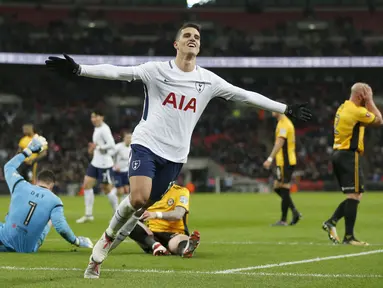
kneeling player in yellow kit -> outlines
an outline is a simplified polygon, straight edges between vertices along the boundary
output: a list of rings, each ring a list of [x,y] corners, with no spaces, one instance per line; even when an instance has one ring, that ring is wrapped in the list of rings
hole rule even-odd
[[[121,228],[112,246],[112,249],[116,248],[128,236],[133,240],[147,253],[151,253],[155,256],[169,255],[172,254],[181,256],[185,258],[191,258],[199,244],[200,240],[200,232],[194,231],[189,237],[189,232],[187,227],[189,208],[189,202],[190,194],[188,189],[174,184],[163,197],[163,198],[155,203],[146,210],[138,223],[129,235],[124,231],[124,227]]]

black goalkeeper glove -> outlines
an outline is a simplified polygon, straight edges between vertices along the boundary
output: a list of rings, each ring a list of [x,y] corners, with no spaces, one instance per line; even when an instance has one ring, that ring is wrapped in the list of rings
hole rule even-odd
[[[74,61],[71,57],[66,54],[62,54],[65,58],[65,59],[57,57],[51,56],[45,62],[46,66],[51,70],[58,72],[62,74],[70,75],[72,74],[76,75],[80,75],[81,70],[81,66]]]
[[[303,103],[305,104],[296,104],[288,105],[284,114],[288,116],[289,117],[295,118],[302,121],[306,122],[310,120],[312,117],[311,110],[305,107],[309,104],[307,103]]]

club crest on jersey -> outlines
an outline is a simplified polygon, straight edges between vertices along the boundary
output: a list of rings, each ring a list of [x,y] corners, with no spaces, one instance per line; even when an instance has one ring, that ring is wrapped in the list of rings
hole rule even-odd
[[[170,198],[167,203],[169,205],[167,206],[172,206],[174,203],[174,199]]]
[[[203,92],[203,91],[205,87],[205,83],[201,82],[196,82],[195,85],[196,90],[200,93]]]
[[[137,170],[140,166],[141,163],[140,160],[136,160],[132,161],[132,168],[133,170]]]

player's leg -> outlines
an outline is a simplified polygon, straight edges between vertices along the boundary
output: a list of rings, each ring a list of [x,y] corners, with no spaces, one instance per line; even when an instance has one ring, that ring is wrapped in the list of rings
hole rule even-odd
[[[280,220],[273,224],[271,225],[274,226],[287,226],[287,218],[288,208],[289,208],[287,199],[283,193],[282,192],[282,188],[284,176],[284,167],[282,166],[277,166],[276,169],[276,179],[274,182],[274,190],[281,198],[281,216]]]
[[[344,209],[345,227],[345,235],[343,240],[343,244],[348,244],[360,246],[364,246],[368,245],[368,243],[357,240],[354,235],[354,228],[357,216],[357,209],[359,204],[362,197],[362,193],[364,192],[364,179],[360,163],[359,153],[355,152],[354,157],[354,185],[355,189],[354,189],[353,193],[348,193]]]
[[[292,225],[296,225],[299,222],[302,217],[302,215],[298,210],[295,205],[292,199],[290,191],[291,187],[292,176],[294,171],[295,166],[287,166],[285,170],[284,181],[281,188],[281,193],[285,193],[287,200],[289,209],[292,211],[292,219],[290,223],[288,224]]]
[[[332,156],[333,171],[336,178],[343,192],[344,187],[350,187],[354,185],[350,181],[350,170],[353,170],[352,166],[350,167],[353,163],[348,156],[347,151],[335,151]],[[342,201],[335,210],[332,216],[326,221],[322,225],[322,229],[327,232],[329,238],[333,243],[338,244],[340,241],[336,228],[337,223],[340,219],[344,217],[345,207],[347,200]]]
[[[82,217],[77,220],[76,219],[76,223],[83,223],[94,220],[93,213],[94,198],[94,194],[93,187],[96,185],[97,181],[97,168],[95,167],[91,164],[89,164],[84,180],[83,184],[84,190],[85,213],[85,216]]]
[[[0,222],[0,252],[10,252],[10,251],[7,247],[6,248],[2,242],[1,236],[3,233],[2,229],[4,229],[4,223]]]
[[[113,190],[114,183],[114,175],[112,175],[112,168],[107,168],[105,169],[99,169],[98,171],[99,175],[98,180],[100,183],[100,190],[107,196],[111,206],[114,212],[116,211],[118,205],[118,201],[117,190]]]
[[[37,177],[38,163],[36,162],[32,164],[32,176],[31,183],[34,184],[35,184],[37,180]]]
[[[84,274],[84,278],[98,278],[99,276],[100,265],[106,258],[113,242],[119,230],[127,223],[126,231],[129,233],[133,230],[144,210],[142,208],[149,199],[152,187],[152,177],[153,179],[156,172],[155,155],[148,149],[140,145],[131,145],[132,149],[130,169],[129,173],[130,177],[131,192],[129,196],[124,199],[119,205],[106,230],[100,239],[96,244],[93,249],[90,262]]]
[[[170,239],[168,243],[168,247],[169,251],[173,254],[178,255],[184,258],[191,258],[194,254],[195,250],[198,248],[200,241],[200,233],[197,231],[195,231],[189,236],[181,234],[173,234],[174,236]]]

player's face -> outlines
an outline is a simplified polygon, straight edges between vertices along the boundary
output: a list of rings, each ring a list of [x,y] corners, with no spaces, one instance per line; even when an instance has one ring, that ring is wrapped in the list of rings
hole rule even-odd
[[[126,134],[124,138],[124,142],[126,145],[130,145],[131,143],[131,134]]]
[[[279,117],[278,116],[278,113],[274,112],[272,112],[272,116],[275,118]]]
[[[189,27],[182,30],[180,35],[176,42],[175,40],[174,46],[177,51],[178,52],[183,54],[196,56],[199,54],[200,48],[200,34],[195,28]]]
[[[23,134],[28,136],[32,136],[33,132],[33,127],[29,125],[25,125],[21,128],[23,129]]]
[[[91,116],[91,120],[92,124],[96,127],[100,126],[102,124],[104,117],[96,114],[94,113],[92,113]]]

